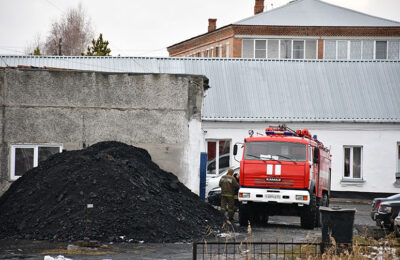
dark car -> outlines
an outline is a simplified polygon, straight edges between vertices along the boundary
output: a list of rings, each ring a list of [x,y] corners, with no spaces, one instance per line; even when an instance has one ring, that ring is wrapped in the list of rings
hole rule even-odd
[[[375,222],[375,216],[378,211],[378,209],[381,203],[384,202],[389,201],[400,200],[400,193],[384,198],[377,198],[373,199],[372,204],[371,217]]]
[[[378,225],[384,228],[389,228],[387,229],[393,230],[394,228],[394,220],[398,215],[400,211],[400,200],[396,200],[398,201],[390,201],[382,202],[379,207],[378,211],[375,215],[375,220],[377,224]]]

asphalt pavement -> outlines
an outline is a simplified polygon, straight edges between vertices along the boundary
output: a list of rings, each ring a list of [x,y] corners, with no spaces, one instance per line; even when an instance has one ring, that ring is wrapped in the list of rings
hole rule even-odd
[[[65,258],[77,260],[86,259],[110,259],[114,260],[131,259],[155,260],[168,259],[192,259],[192,243],[186,242],[179,243],[149,244],[145,243],[141,244],[119,243],[121,244],[108,244],[102,248],[94,249],[88,254],[84,251],[80,250],[72,251],[67,251],[68,244],[64,243],[55,243],[40,241],[22,241],[0,240],[0,259],[44,259],[45,254],[54,258],[61,254]],[[295,217],[270,216],[268,225],[258,226],[252,226],[250,231],[245,227],[241,227],[235,222],[231,225],[221,228],[219,237],[214,240],[225,241],[236,241],[240,242],[244,241],[283,242],[319,242],[322,234],[320,227],[313,230],[305,230],[300,227],[300,217]],[[370,201],[337,200],[332,199],[330,207],[340,207],[346,209],[356,209],[354,225],[365,227],[372,229],[377,227],[370,217]],[[354,234],[358,234],[360,228],[354,230]]]

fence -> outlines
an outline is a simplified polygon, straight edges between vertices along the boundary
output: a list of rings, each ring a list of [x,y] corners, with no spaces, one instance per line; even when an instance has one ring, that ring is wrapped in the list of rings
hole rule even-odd
[[[267,242],[193,242],[193,260],[261,260],[286,259],[290,260],[295,259],[302,259],[310,257],[308,256],[316,257],[321,256],[324,251],[328,250],[330,254],[339,254],[347,250],[351,253],[354,248],[352,244],[337,244],[333,248],[331,244],[317,243],[297,243],[293,242],[289,243]],[[365,257],[375,259],[386,259],[388,255],[395,255],[400,246],[398,245],[357,245],[356,247],[357,253]]]

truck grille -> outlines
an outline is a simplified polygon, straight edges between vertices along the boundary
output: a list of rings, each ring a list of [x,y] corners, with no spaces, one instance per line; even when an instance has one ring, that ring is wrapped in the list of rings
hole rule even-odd
[[[276,186],[283,187],[281,186],[289,187],[294,186],[294,180],[284,179],[279,180],[281,181],[272,181],[268,180],[265,178],[255,178],[254,181],[254,185],[259,186]]]

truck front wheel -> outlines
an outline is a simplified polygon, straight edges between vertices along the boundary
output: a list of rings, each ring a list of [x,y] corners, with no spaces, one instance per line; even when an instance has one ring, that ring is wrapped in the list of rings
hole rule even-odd
[[[304,207],[300,217],[301,217],[301,227],[307,229],[313,229],[315,226],[316,222],[317,212],[316,197],[314,193],[311,193],[310,196],[310,203],[309,205]]]

